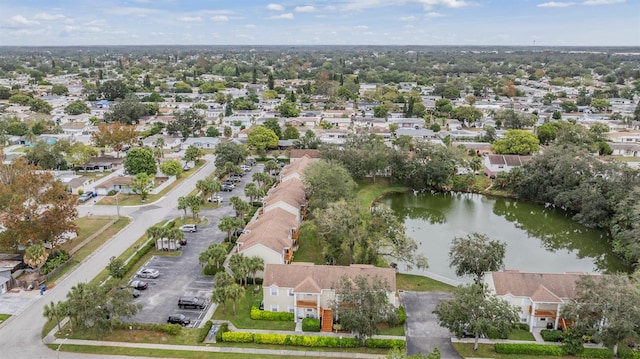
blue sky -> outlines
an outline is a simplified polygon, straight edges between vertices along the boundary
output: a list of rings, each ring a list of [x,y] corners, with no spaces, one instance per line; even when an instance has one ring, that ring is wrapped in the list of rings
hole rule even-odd
[[[640,0],[328,0],[311,1],[193,0],[0,0],[0,45],[152,45],[156,44],[243,45],[527,45],[599,45],[612,46],[623,45],[640,46]]]

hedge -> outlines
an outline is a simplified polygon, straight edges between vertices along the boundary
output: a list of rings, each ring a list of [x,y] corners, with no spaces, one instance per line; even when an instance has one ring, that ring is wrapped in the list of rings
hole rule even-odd
[[[222,334],[222,341],[226,342],[245,343],[250,343],[254,341],[254,337],[253,333],[247,332],[226,332]]]
[[[502,343],[497,343],[494,345],[496,353],[507,354],[515,354],[538,355],[562,356],[566,353],[560,346],[552,345],[526,344]]]
[[[255,305],[251,307],[250,318],[256,320],[279,321],[294,321],[294,313],[284,312],[273,312],[269,311],[261,310]]]
[[[621,359],[640,359],[640,351],[638,350],[632,350],[632,349],[620,346],[618,352],[618,357]]]
[[[342,338],[331,336],[310,336],[282,334],[275,334],[240,332],[227,332],[221,335],[221,340],[227,342],[238,342],[243,343],[254,342],[258,344],[285,345],[310,347],[347,348],[356,348],[361,346],[361,342],[357,339],[353,338]],[[386,349],[395,348],[402,349],[406,347],[406,341],[397,339],[370,339],[365,340],[365,346],[372,348],[381,348]]]
[[[229,332],[228,325],[228,323],[224,323],[222,324],[221,324],[216,333],[216,342],[221,342],[222,340],[222,335],[227,332]]]
[[[528,331],[531,329],[527,323],[516,323],[515,325],[515,329],[523,330]]]
[[[406,341],[399,339],[381,339],[367,338],[364,345],[368,348],[394,349],[404,349],[406,346]]]
[[[204,342],[213,325],[213,322],[209,320],[210,321],[207,321],[204,327],[200,329],[199,335],[198,342]]]
[[[398,312],[399,325],[404,325],[406,321],[406,312],[404,307],[399,305]]]
[[[543,329],[540,333],[544,341],[553,342],[562,342],[564,338],[564,333],[560,330],[556,330]]]
[[[171,335],[178,335],[181,331],[183,327],[178,324],[164,324],[142,323],[134,323],[116,322],[113,326],[117,329],[128,329],[130,328],[136,330],[145,330],[164,333]]]
[[[612,349],[604,348],[585,348],[582,352],[575,355],[576,357],[589,358],[613,358],[614,354]]]
[[[320,321],[319,319],[311,318],[304,318],[302,321],[302,331],[305,332],[320,332]]]

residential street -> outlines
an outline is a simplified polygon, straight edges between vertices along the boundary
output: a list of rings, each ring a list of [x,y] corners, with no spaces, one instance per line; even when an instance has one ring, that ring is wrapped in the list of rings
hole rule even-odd
[[[197,180],[204,178],[212,172],[215,168],[212,154],[204,158],[208,162],[196,173],[184,181],[164,197],[155,203],[139,207],[120,207],[120,214],[130,216],[133,220],[130,225],[123,230],[78,266],[62,280],[56,283],[55,287],[47,291],[43,297],[35,301],[20,314],[4,322],[0,327],[0,345],[3,349],[2,356],[8,358],[51,358],[56,357],[56,353],[47,348],[42,342],[41,335],[41,330],[46,320],[42,314],[44,305],[51,302],[63,300],[71,287],[80,282],[87,282],[97,275],[107,264],[111,256],[118,256],[135,242],[146,230],[149,226],[165,219],[180,216],[181,211],[177,210],[177,198],[192,191]],[[112,206],[89,206],[79,206],[80,215],[84,215],[88,212],[98,215],[114,215],[117,209]],[[87,354],[78,354],[64,353],[63,358],[86,358]],[[102,356],[106,357],[119,358],[119,356]]]

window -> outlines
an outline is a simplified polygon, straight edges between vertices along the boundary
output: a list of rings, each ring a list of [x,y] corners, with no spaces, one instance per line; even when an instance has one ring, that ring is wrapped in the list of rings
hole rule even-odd
[[[271,287],[270,293],[271,291],[271,296],[277,296],[278,294],[278,288],[276,287]]]
[[[293,290],[291,287],[288,291],[288,295],[290,296],[294,296]]]
[[[279,308],[278,309],[278,305],[271,305],[271,311],[273,312],[277,312]]]

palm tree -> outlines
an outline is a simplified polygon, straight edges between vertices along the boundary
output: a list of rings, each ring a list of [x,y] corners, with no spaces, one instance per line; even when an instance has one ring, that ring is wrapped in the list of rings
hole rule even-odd
[[[214,195],[222,190],[222,186],[218,180],[213,177],[209,176],[209,177],[197,181],[196,187],[201,193],[204,198],[208,198]]]
[[[189,208],[188,198],[184,196],[182,196],[178,198],[178,209],[184,211],[184,216],[186,219],[187,213],[187,208]]]
[[[244,221],[238,218],[231,217],[229,216],[225,216],[220,219],[220,223],[218,224],[218,228],[222,231],[226,233],[227,233],[227,239],[231,238],[231,233],[235,231],[237,229],[243,227],[244,223]]]
[[[163,238],[165,233],[165,227],[153,226],[147,229],[146,232],[148,238],[154,238],[155,240]]]
[[[233,272],[236,279],[240,281],[240,283],[244,286],[246,282],[247,277],[249,273],[249,263],[248,257],[241,253],[237,253],[232,255],[229,261],[229,268]]]
[[[255,198],[259,197],[263,195],[262,191],[258,187],[254,182],[247,183],[244,190],[245,196],[249,197],[251,203],[252,202],[253,202]]]
[[[270,175],[275,171],[280,170],[280,165],[274,160],[268,160],[264,165],[264,172],[269,174]]]
[[[61,322],[60,318],[61,314],[60,307],[61,302],[58,302],[57,306],[56,303],[52,301],[49,305],[45,305],[43,309],[44,310],[43,314],[48,320],[52,320],[55,319],[58,328],[58,332],[62,332],[61,326]]]
[[[222,306],[223,313],[226,313],[226,300],[228,299],[227,290],[231,284],[235,284],[232,277],[224,271],[216,273],[214,277],[214,281],[216,286],[213,293],[212,298],[212,302],[223,305]]]
[[[272,178],[269,174],[262,172],[257,172],[252,175],[252,177],[253,181],[257,182],[258,186],[261,187],[265,184],[272,180]]]
[[[227,287],[226,291],[226,295],[228,299],[232,300],[233,304],[233,316],[236,316],[236,304],[237,300],[243,298],[245,294],[245,288],[241,286],[236,283],[234,283]]]
[[[41,244],[36,244],[27,248],[23,257],[24,263],[31,267],[35,269],[39,272],[42,265],[46,262],[49,255],[45,247]]]
[[[253,285],[255,285],[256,276],[257,272],[264,270],[264,262],[263,258],[257,256],[253,256],[248,259],[248,264],[247,262],[249,272],[252,276],[253,280]]]
[[[215,265],[216,269],[219,269],[228,253],[228,249],[226,243],[218,243],[211,245],[204,251],[200,254],[199,261],[201,265],[206,264],[210,264]]]
[[[174,241],[176,243],[183,242],[185,236],[183,232],[178,228],[173,228],[167,229],[165,228],[164,236],[170,241]]]

